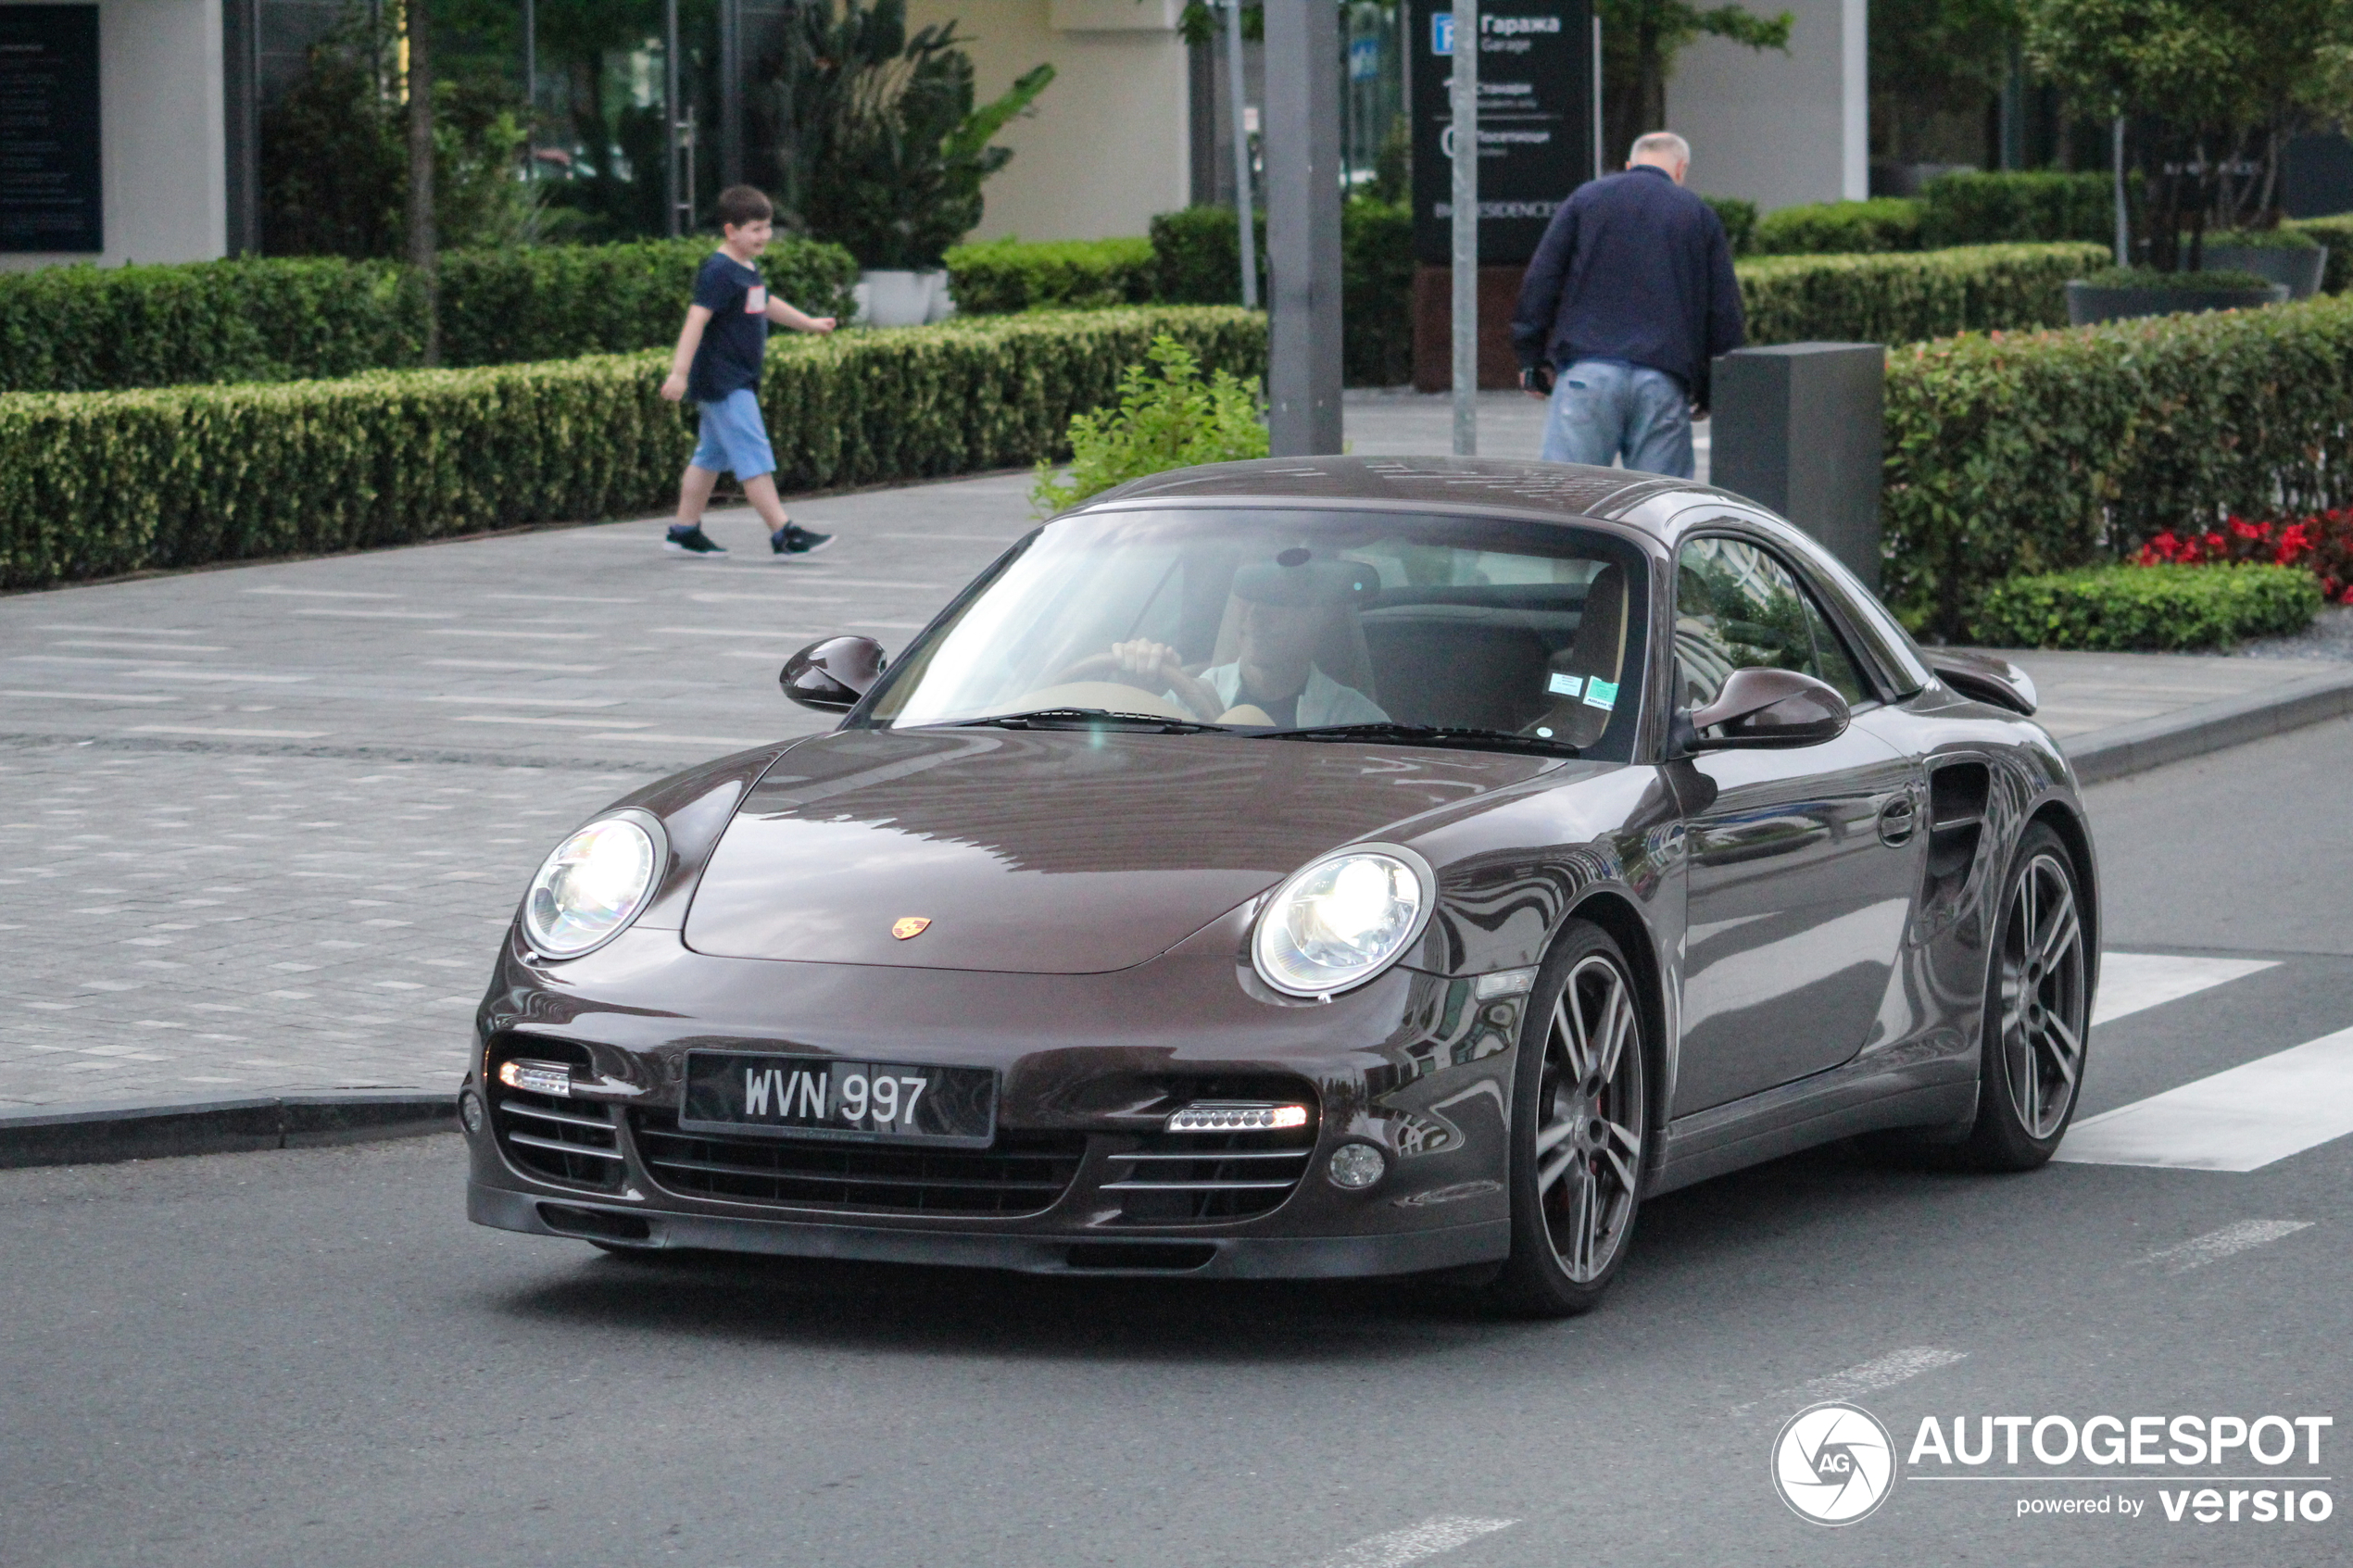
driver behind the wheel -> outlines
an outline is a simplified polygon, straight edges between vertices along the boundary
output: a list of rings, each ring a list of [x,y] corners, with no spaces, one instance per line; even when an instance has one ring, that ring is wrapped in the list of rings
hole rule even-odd
[[[1124,674],[1164,682],[1166,693],[1205,718],[1225,724],[1291,728],[1385,721],[1389,716],[1365,694],[1335,680],[1315,663],[1315,653],[1353,589],[1354,575],[1342,566],[1305,558],[1305,551],[1283,553],[1299,558],[1245,566],[1237,572],[1231,590],[1237,643],[1234,661],[1203,669],[1197,677],[1185,671],[1175,648],[1148,638],[1115,644],[1111,651]]]

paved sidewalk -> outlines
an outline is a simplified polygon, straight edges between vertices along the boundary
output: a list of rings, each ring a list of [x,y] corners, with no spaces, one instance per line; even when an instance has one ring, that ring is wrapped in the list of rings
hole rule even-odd
[[[635,783],[710,756],[829,722],[781,697],[774,673],[791,649],[824,632],[866,631],[895,652],[949,596],[1032,524],[1026,474],[995,476],[798,502],[796,515],[840,541],[815,558],[774,558],[749,510],[715,513],[710,530],[736,552],[718,561],[663,554],[660,518],[0,597],[0,1109],[361,1087],[447,1089],[458,1080],[470,1011],[522,882],[562,831]],[[2058,732],[2083,736],[2287,679],[2276,662],[2026,654]],[[1446,398],[1351,397],[1349,421],[1360,452],[1444,450]],[[1482,399],[1487,451],[1533,450],[1541,406],[1505,393]]]

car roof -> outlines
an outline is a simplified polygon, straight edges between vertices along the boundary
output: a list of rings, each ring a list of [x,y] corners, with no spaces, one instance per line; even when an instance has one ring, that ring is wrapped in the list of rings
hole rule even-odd
[[[1645,505],[1671,495],[1696,502],[1717,499],[1755,507],[1730,493],[1682,480],[1596,466],[1480,458],[1332,456],[1265,459],[1179,469],[1139,479],[1090,499],[1081,511],[1146,503],[1353,504],[1545,515],[1566,522],[1602,520],[1626,523],[1665,543],[1668,522],[1682,508]]]

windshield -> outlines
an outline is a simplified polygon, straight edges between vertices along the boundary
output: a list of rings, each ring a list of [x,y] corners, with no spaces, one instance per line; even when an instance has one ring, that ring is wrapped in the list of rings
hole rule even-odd
[[[863,721],[901,727],[991,721],[1085,722],[1103,716],[1267,736],[1360,728],[1366,738],[1508,744],[1620,758],[1630,754],[1645,627],[1642,558],[1630,545],[1597,532],[1534,522],[1320,510],[1184,509],[1081,515],[1046,527],[892,668],[877,690]]]

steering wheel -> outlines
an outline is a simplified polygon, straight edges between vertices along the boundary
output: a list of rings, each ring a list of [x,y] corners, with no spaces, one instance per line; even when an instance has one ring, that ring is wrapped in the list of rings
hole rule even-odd
[[[1089,680],[1100,680],[1142,692],[1165,701],[1161,685],[1143,684],[1156,677],[1138,674],[1122,664],[1116,654],[1104,652],[1077,659],[1056,672],[1053,681],[1057,685]],[[1175,698],[1180,709],[1190,710],[1205,721],[1216,721],[1218,714],[1202,712],[1179,688]]]

